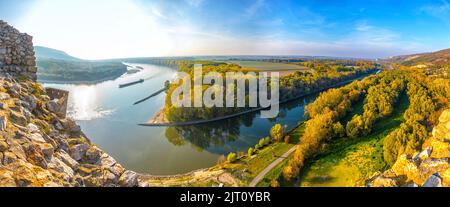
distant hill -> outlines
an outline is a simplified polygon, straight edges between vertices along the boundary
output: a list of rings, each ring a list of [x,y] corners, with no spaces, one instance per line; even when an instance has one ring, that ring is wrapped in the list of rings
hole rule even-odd
[[[36,46],[34,47],[35,51],[35,55],[38,60],[43,59],[55,59],[60,60],[77,61],[81,61],[81,59],[68,55],[66,52],[50,48],[40,46]]]
[[[35,49],[35,54],[37,61],[38,71],[37,75],[40,82],[74,83],[95,83],[103,81],[116,79],[127,72],[127,67],[119,60],[113,60],[91,61],[85,60],[68,55],[66,52],[46,47],[37,46]]]
[[[390,60],[394,62],[404,64],[402,65],[412,66],[421,65],[421,64],[433,66],[439,66],[450,65],[450,49],[446,49],[440,51],[429,53],[416,54],[410,55],[398,56],[390,58]]]

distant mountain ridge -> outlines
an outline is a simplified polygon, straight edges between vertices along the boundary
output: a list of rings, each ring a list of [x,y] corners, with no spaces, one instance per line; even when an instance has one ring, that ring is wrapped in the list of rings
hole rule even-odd
[[[415,54],[411,55],[396,56],[389,59],[391,61],[409,66],[413,66],[421,64],[436,66],[450,65],[450,49],[445,49],[439,51],[428,53]]]
[[[41,46],[35,46],[34,49],[35,49],[36,57],[38,60],[47,59],[54,59],[72,61],[82,61],[82,59],[77,58],[67,54],[66,52],[59,50]]]
[[[37,77],[40,82],[70,83],[96,83],[117,78],[127,72],[127,67],[119,60],[105,60],[93,61],[80,59],[72,56],[63,51],[41,46],[36,46],[35,51],[36,61],[38,69]]]

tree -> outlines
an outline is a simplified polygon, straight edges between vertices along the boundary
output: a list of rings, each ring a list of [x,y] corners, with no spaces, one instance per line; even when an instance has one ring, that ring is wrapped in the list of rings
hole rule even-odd
[[[171,85],[170,81],[168,80],[166,80],[164,84],[164,88],[167,89],[169,89]]]
[[[284,140],[285,144],[289,144],[290,142],[290,136],[285,136]]]
[[[347,136],[351,138],[356,138],[360,136],[363,130],[364,125],[362,116],[360,115],[355,115],[352,119],[352,120],[347,123],[346,130]]]
[[[265,140],[265,144],[266,146],[270,144],[271,142],[271,141],[270,137],[266,137]]]
[[[270,131],[270,133],[274,141],[279,142],[283,141],[284,134],[284,132],[285,134],[284,129],[280,124],[275,124],[277,125],[274,125]]]
[[[280,187],[280,182],[279,184],[278,180],[274,179],[271,181],[271,185],[269,186],[276,188],[276,187]]]
[[[344,136],[346,132],[345,133],[345,128],[343,126],[340,122],[338,122],[334,124],[333,127],[333,133],[334,133],[336,137],[342,137]]]
[[[292,181],[294,178],[298,173],[296,173],[295,167],[291,165],[289,165],[284,168],[282,173],[285,180],[288,181]]]
[[[248,155],[249,157],[253,156],[254,152],[254,149],[253,148],[249,148],[248,151]]]
[[[263,137],[261,140],[260,138],[258,145],[262,147],[263,147],[267,144],[265,144],[265,140]]]
[[[227,160],[229,163],[233,163],[237,161],[237,155],[234,153],[229,153],[228,157],[227,155]]]

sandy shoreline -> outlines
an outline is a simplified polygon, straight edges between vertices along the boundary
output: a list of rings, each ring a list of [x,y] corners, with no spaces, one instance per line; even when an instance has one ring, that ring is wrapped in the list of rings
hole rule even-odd
[[[162,108],[147,122],[150,124],[156,124],[163,123],[167,123],[167,122],[164,115],[164,108]]]

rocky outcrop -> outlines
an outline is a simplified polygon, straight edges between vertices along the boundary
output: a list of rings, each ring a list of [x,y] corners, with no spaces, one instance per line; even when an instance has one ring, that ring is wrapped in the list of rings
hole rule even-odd
[[[78,186],[86,186],[91,187],[106,186],[110,187],[117,186],[131,187],[138,186],[137,174],[126,170],[109,155],[91,143],[74,120],[65,117],[65,106],[68,94],[56,89],[45,90],[41,85],[35,82],[35,67],[33,47],[30,36],[23,34],[0,20],[0,135],[0,187],[10,186],[31,187]]]
[[[27,79],[36,80],[37,76],[36,75],[37,70],[33,45],[32,41],[32,37],[26,34],[21,33],[16,29],[12,27],[5,22],[0,19],[0,74],[9,74],[18,77],[22,77]]]
[[[42,86],[32,81],[23,81],[19,82],[15,79],[0,77],[0,91],[12,95],[0,101],[7,109],[0,109],[1,130],[0,135],[0,186],[124,186],[129,187],[138,186],[136,173],[126,170],[110,156],[90,142],[73,120],[61,117],[57,114],[50,111],[48,107],[50,100]],[[11,90],[21,90],[17,94],[9,93]],[[35,104],[29,100],[35,100]]]
[[[374,176],[370,181],[370,186],[379,187],[415,186],[430,187],[450,187],[450,110],[446,110],[440,115],[439,123],[433,130],[432,137],[423,144],[424,150],[414,156],[408,155],[401,155],[391,169],[381,174]]]

